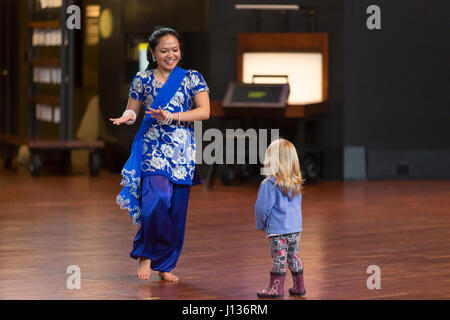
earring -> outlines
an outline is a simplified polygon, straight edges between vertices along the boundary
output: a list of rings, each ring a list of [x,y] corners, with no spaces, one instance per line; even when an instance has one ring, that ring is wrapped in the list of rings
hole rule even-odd
[[[154,56],[152,56],[152,61],[155,62],[156,60]]]

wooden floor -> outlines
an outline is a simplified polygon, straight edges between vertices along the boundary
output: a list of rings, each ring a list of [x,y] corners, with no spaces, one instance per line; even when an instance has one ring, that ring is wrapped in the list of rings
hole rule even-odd
[[[98,178],[90,178],[87,174],[57,175],[44,174],[38,178],[32,178],[25,168],[8,171],[0,168],[0,299],[245,299],[256,299],[256,291],[266,286],[271,265],[268,243],[263,234],[255,230],[253,207],[257,192],[257,185],[225,187],[217,184],[213,190],[205,192],[202,187],[192,188],[184,248],[175,272],[182,280],[175,284],[160,281],[155,272],[149,281],[141,281],[135,276],[136,262],[128,256],[136,229],[132,224],[126,211],[120,210],[115,203],[115,198],[120,189],[120,176],[102,172]],[[326,182],[307,186],[304,193],[301,256],[304,262],[307,294],[304,298],[292,298],[287,295],[283,299],[450,299],[450,181],[357,182],[356,183]],[[81,268],[81,290],[66,289],[66,268],[75,264]],[[366,268],[375,264],[381,268],[381,289],[368,290]],[[286,282],[286,293],[292,282],[289,276]]]

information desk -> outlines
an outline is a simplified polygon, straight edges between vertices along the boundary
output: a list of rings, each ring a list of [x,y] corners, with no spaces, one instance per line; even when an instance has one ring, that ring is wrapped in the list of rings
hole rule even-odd
[[[210,117],[240,117],[244,116],[269,117],[275,117],[277,116],[287,118],[303,118],[315,116],[324,115],[328,113],[328,101],[314,104],[296,105],[287,105],[283,108],[264,108],[264,110],[256,108],[247,108],[243,107],[237,108],[224,108],[222,105],[222,101],[211,101],[211,108]]]

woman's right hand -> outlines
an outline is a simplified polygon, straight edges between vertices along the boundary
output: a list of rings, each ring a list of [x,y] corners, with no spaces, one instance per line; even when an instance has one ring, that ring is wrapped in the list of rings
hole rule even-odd
[[[130,113],[128,113],[119,118],[111,118],[109,119],[113,124],[118,126],[124,123],[125,123],[130,120],[135,120],[132,114]]]

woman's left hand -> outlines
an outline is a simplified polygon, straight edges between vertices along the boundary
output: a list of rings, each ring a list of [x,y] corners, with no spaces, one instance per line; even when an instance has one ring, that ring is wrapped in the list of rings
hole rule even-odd
[[[169,115],[169,112],[166,111],[161,109],[160,105],[157,110],[152,109],[149,111],[145,111],[146,114],[151,114],[151,117],[156,119],[159,121],[165,121]]]

